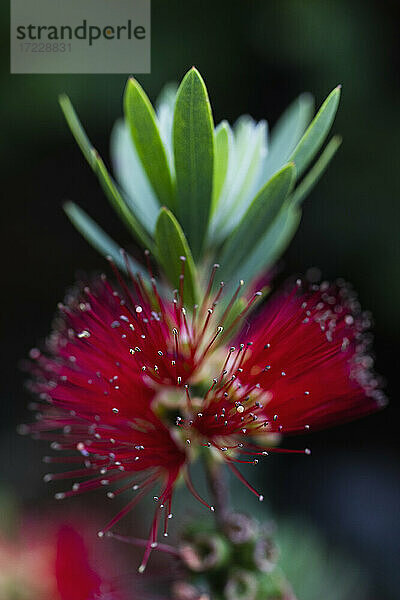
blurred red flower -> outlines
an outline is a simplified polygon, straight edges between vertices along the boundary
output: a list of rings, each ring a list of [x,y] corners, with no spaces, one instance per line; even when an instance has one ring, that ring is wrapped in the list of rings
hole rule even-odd
[[[105,572],[109,574],[109,563],[105,561],[99,573],[91,567],[91,548],[74,526],[67,524],[52,526],[42,523],[33,525],[24,525],[16,539],[0,535],[0,599],[5,600],[23,599],[36,600],[123,600],[123,597],[106,578]]]

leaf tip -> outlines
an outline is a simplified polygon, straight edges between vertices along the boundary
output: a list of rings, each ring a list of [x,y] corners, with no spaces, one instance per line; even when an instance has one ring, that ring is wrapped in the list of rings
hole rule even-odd
[[[137,89],[139,86],[139,84],[137,80],[133,76],[129,76],[126,85],[126,93],[128,93],[132,91]]]
[[[312,92],[304,91],[306,92],[302,92],[298,97],[298,100],[304,102],[313,102],[314,100],[314,96],[310,93]]]
[[[338,84],[334,89],[331,94],[330,96],[335,96],[338,103],[341,96],[342,88],[342,84]]]
[[[66,200],[62,203],[62,207],[65,212],[67,212],[72,209],[75,205],[71,200]]]
[[[187,72],[184,77],[182,81],[182,82],[193,77],[198,79],[199,80],[204,84],[203,78],[202,77],[198,69],[194,66],[192,66]]]

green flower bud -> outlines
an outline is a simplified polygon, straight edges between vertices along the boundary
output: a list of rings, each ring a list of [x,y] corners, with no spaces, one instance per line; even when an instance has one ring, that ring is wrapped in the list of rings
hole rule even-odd
[[[190,542],[185,542],[181,545],[180,550],[181,559],[190,570],[196,572],[202,572],[221,567],[228,560],[230,553],[230,548],[224,538],[216,534],[209,534],[204,533],[195,535]]]
[[[275,568],[278,557],[278,552],[277,548],[273,542],[270,538],[262,538],[258,540],[255,546],[253,556],[256,567],[262,572],[269,573]]]
[[[197,588],[190,584],[184,581],[178,581],[173,584],[172,589],[172,596],[173,600],[211,600],[210,596],[207,594],[198,590]]]
[[[256,577],[251,572],[243,570],[236,570],[229,578],[224,590],[226,600],[256,600],[258,585]]]
[[[257,534],[258,527],[255,521],[243,514],[239,513],[232,513],[226,517],[224,529],[226,535],[233,544],[243,544],[255,539]]]

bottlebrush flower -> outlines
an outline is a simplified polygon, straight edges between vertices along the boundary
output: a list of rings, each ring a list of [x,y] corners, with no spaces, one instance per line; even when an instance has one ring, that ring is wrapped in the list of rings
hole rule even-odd
[[[98,535],[103,536],[158,482],[160,490],[154,498],[157,506],[140,571],[144,570],[151,548],[156,546],[160,519],[166,536],[175,484],[181,473],[194,497],[213,510],[196,492],[188,472],[188,465],[199,449],[223,458],[236,475],[262,499],[235,466],[239,463],[258,462],[257,456],[267,454],[272,435],[294,433],[325,426],[360,416],[378,408],[384,401],[367,352],[369,316],[361,311],[354,294],[342,282],[309,286],[300,282],[277,295],[249,322],[247,318],[259,297],[259,291],[243,302],[241,281],[231,300],[223,300],[223,285],[213,285],[218,265],[214,265],[201,302],[194,306],[184,305],[184,260],[180,290],[171,295],[159,293],[154,277],[149,281],[131,275],[130,288],[120,276],[118,288],[110,284],[105,276],[70,294],[61,306],[54,330],[47,342],[45,354],[36,349],[31,351],[32,390],[40,396],[37,422],[23,428],[42,439],[51,440],[53,449],[71,452],[71,457],[47,458],[47,462],[65,462],[75,466],[69,472],[46,475],[45,480],[72,478],[83,480],[73,484],[72,490],[55,494],[60,499],[104,486],[110,499],[132,490],[138,492]]]

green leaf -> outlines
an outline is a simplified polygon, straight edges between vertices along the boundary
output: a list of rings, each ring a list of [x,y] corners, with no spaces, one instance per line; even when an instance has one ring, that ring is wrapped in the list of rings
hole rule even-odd
[[[173,139],[177,193],[177,200],[176,213],[188,238],[196,258],[200,256],[207,231],[212,199],[214,151],[214,134],[212,113],[205,85],[198,71],[193,68],[185,76],[179,88],[176,100],[173,127]]]
[[[174,189],[168,162],[167,152],[161,138],[156,119],[155,112],[145,92],[136,80],[130,78],[127,83],[124,98],[124,105],[125,115],[137,152],[160,203],[172,207],[174,203]]]
[[[64,95],[60,97],[60,104],[72,132],[77,142],[87,161],[97,176],[107,196],[118,215],[125,224],[131,233],[147,248],[152,249],[152,241],[138,220],[128,207],[107,170],[102,160],[87,136],[68,97]]]
[[[136,214],[141,223],[145,226],[148,232],[153,233],[160,208],[158,201],[134,146],[127,124],[121,120],[114,125],[111,137],[111,157],[115,176],[123,192],[126,202],[133,213]]]
[[[248,207],[254,196],[260,189],[259,178],[264,158],[267,151],[267,123],[263,120],[257,123],[252,120],[247,123],[247,127],[243,127],[241,118],[235,126],[235,140],[237,153],[235,175],[229,194],[232,198],[230,210],[228,212],[228,230],[232,230],[240,220]]]
[[[180,257],[184,256],[186,258],[184,276],[184,301],[185,305],[191,308],[196,302],[196,270],[190,249],[182,229],[173,214],[167,208],[162,208],[160,212],[156,226],[155,236],[158,260],[161,264],[166,275],[172,285],[179,290],[180,278],[182,266],[182,261]]]
[[[231,144],[229,170],[227,178],[217,210],[213,217],[211,228],[215,240],[222,241],[237,226],[260,187],[260,175],[266,152],[267,134],[267,125],[265,121],[255,122],[249,115],[244,115],[235,123],[233,144]]]
[[[231,132],[229,125],[226,121],[222,121],[215,130],[215,147],[214,170],[212,206],[212,211],[214,211],[218,203],[219,198],[228,173],[229,161],[230,140]]]
[[[93,147],[80,121],[68,96],[62,94],[59,98],[59,103],[71,131],[76,141],[87,161],[94,170],[95,168],[95,162],[93,152]]]
[[[242,278],[248,282],[265,273],[280,257],[285,251],[296,232],[300,223],[301,217],[301,210],[287,201],[284,206],[268,230],[258,243],[256,243],[247,260],[243,264],[240,270]]]
[[[63,206],[64,210],[74,226],[89,243],[101,254],[106,257],[110,256],[121,271],[126,271],[126,267],[125,262],[120,252],[120,246],[110,238],[96,222],[82,209],[73,202],[68,201]],[[139,272],[145,276],[145,270],[132,257],[128,256],[131,268],[134,273]]]
[[[153,247],[153,242],[135,216],[130,210],[111,177],[108,172],[100,156],[94,149],[93,153],[95,165],[95,171],[98,177],[104,191],[115,211],[120,218],[125,224],[131,234],[138,238],[142,245],[152,251]]]
[[[298,177],[302,174],[319,150],[329,132],[336,114],[340,98],[341,89],[338,85],[330,94],[324,102],[290,157],[290,160],[295,163]]]
[[[265,166],[263,176],[265,183],[278,170],[287,163],[291,154],[300,140],[312,118],[314,107],[314,100],[311,94],[303,93],[293,102],[289,106],[280,117],[272,130],[268,151],[265,161]]]
[[[249,257],[258,241],[265,233],[271,225],[278,214],[293,186],[296,175],[294,164],[288,164],[277,173],[259,192],[252,202],[238,226],[229,238],[222,250],[220,261],[223,277],[228,280],[234,275],[238,278],[243,278],[239,268]]]
[[[327,145],[316,162],[295,190],[291,197],[291,202],[295,204],[300,204],[311,191],[320,179],[342,142],[342,138],[339,136],[334,136]]]
[[[174,112],[176,95],[178,90],[178,85],[174,82],[170,82],[165,85],[158,96],[156,102],[156,108],[158,120],[158,126],[162,140],[167,151],[169,166],[173,180],[175,177],[174,154],[172,148],[172,124],[174,120]]]
[[[161,111],[162,111],[163,107],[168,107],[169,110],[173,112],[178,86],[176,82],[171,81],[165,84],[161,90],[156,100],[155,105],[158,116]]]
[[[174,180],[175,173],[172,144],[172,134],[173,118],[175,102],[178,87],[175,82],[170,82],[164,86],[156,100],[156,109],[160,134],[167,152],[170,170]]]

